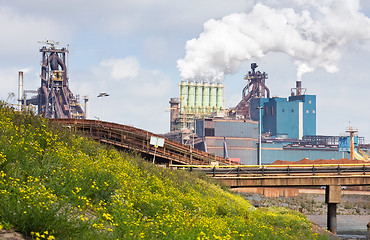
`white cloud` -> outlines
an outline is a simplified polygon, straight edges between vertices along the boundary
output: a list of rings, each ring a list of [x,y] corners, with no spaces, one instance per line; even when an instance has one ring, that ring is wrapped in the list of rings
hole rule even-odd
[[[5,57],[9,59],[15,58],[20,59],[21,57],[26,58],[28,54],[37,53],[36,49],[39,47],[38,41],[42,41],[46,38],[53,38],[60,41],[67,38],[68,36],[62,24],[54,22],[52,19],[41,16],[37,16],[30,14],[21,14],[15,9],[11,7],[5,7],[0,4],[0,30],[1,34],[0,43],[1,48],[0,57]]]
[[[134,78],[138,76],[138,73],[140,68],[138,60],[134,57],[127,57],[123,59],[110,59],[101,61],[100,65],[104,67],[108,67],[110,71],[110,75],[113,79],[117,80],[121,80],[127,78]]]

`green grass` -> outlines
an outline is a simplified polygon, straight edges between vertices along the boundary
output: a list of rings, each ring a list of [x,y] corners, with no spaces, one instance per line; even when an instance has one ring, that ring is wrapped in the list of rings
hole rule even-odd
[[[135,154],[122,153],[71,133],[67,129],[49,124],[47,120],[28,113],[16,112],[2,103],[0,109],[0,228],[13,228],[35,239],[193,239],[327,239],[311,231],[311,224],[304,215],[287,209],[271,208],[256,209],[241,197],[224,190],[207,177],[183,171],[173,171],[156,166],[143,160]]]

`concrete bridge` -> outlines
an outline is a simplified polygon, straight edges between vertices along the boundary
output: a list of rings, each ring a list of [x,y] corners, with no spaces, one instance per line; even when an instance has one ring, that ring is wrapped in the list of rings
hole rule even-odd
[[[264,187],[289,188],[294,187],[298,188],[313,187],[326,187],[325,201],[328,207],[327,216],[327,222],[328,230],[335,234],[337,233],[337,219],[336,214],[337,208],[337,204],[341,202],[341,192],[342,186],[370,186],[370,164],[343,164],[339,165],[329,164],[323,165],[276,165],[254,166],[190,166],[172,165],[171,168],[186,168],[192,171],[202,171],[208,175],[216,179],[222,184],[232,188],[259,187]]]

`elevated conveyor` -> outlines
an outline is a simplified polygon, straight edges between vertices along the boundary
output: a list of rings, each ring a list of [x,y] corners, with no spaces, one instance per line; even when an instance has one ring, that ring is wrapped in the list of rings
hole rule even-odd
[[[156,148],[152,145],[150,145],[150,140],[151,136],[160,137],[162,138],[162,136],[140,129],[130,126],[109,122],[81,119],[52,119],[51,121],[60,123],[65,126],[69,126],[74,131],[83,133],[102,143],[111,145],[119,149],[133,151],[139,153],[149,160],[153,159],[155,153],[157,163],[176,164],[186,164],[207,165],[211,164],[218,165],[231,165],[236,164],[221,157],[201,151],[168,139],[165,139],[164,146]]]

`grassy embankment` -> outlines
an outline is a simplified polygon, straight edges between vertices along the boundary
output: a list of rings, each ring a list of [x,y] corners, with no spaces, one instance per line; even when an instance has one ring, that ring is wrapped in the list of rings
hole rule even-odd
[[[28,113],[19,113],[1,104],[0,113],[0,228],[13,228],[36,239],[213,239],[326,239],[311,232],[310,222],[301,214],[286,209],[270,208],[256,209],[241,197],[224,190],[210,181],[186,172],[163,169],[147,162],[132,154],[126,154],[100,145],[82,137],[71,134],[68,130],[52,126],[45,120]]]

